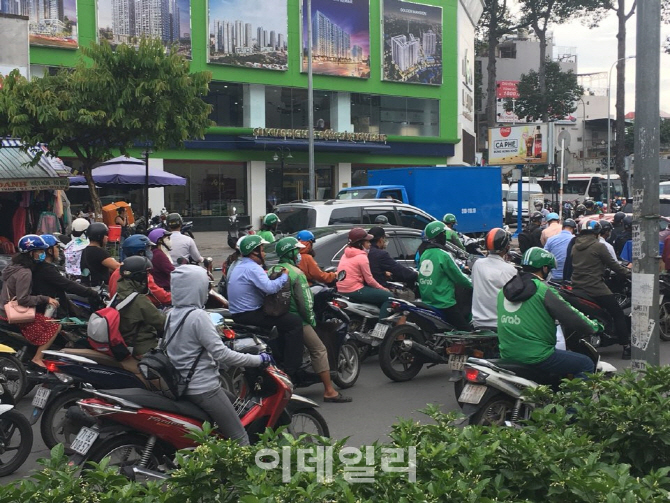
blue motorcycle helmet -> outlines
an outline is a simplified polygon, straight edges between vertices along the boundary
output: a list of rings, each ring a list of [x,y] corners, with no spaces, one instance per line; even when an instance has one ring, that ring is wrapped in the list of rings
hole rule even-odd
[[[311,242],[315,242],[315,238],[314,234],[310,231],[306,230],[302,230],[296,234],[296,238],[298,241]]]
[[[148,237],[141,234],[134,234],[123,241],[122,248],[124,257],[139,256],[144,256],[151,259],[153,255],[150,247],[156,245]]]

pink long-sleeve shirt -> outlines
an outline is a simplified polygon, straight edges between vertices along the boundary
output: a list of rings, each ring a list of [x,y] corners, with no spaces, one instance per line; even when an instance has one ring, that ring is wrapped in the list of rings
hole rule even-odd
[[[377,282],[372,275],[367,254],[364,250],[352,247],[346,247],[338,266],[338,272],[342,270],[346,271],[346,278],[337,283],[337,290],[342,293],[350,293],[359,290],[365,286],[381,289],[385,289],[382,285]]]

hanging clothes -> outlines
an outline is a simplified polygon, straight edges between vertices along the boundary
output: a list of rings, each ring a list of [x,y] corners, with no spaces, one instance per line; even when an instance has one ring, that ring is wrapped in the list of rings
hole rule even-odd
[[[47,211],[43,211],[40,215],[36,229],[36,234],[52,234],[61,232],[60,224],[57,217],[55,213]]]
[[[24,206],[19,206],[15,212],[12,219],[13,239],[14,244],[18,247],[18,242],[20,238],[26,234],[26,222],[27,210]]]

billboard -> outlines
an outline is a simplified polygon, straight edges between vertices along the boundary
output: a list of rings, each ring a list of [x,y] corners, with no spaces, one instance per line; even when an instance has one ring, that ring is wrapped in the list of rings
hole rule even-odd
[[[165,46],[177,43],[177,52],[187,58],[191,58],[191,21],[190,0],[97,0],[98,30],[98,38],[101,43],[104,39],[114,46],[124,43],[134,45],[142,38],[157,38],[162,40]]]
[[[514,80],[512,81],[496,81],[496,98],[501,99],[507,98],[512,99],[518,99],[519,95],[517,87],[519,80]]]
[[[209,41],[208,62],[213,63],[253,68],[258,68],[284,71],[288,69],[287,44],[288,23],[287,0],[268,1],[264,0],[208,0],[209,14]]]
[[[74,49],[78,48],[77,11],[77,0],[0,0],[0,14],[6,14],[24,16],[29,17],[29,39],[31,45]]]
[[[314,74],[364,78],[370,78],[370,43],[369,20],[370,15],[369,0],[350,0],[346,3],[341,0],[311,0],[312,46],[312,69]],[[302,4],[302,42],[303,46],[302,71],[307,72],[308,31],[307,4],[305,0]]]
[[[488,133],[489,157],[487,162],[491,165],[544,164],[548,162],[547,124],[528,124],[524,125],[495,128],[489,128]]]
[[[437,85],[442,85],[442,8],[398,0],[383,0],[382,55],[382,79],[388,81]]]

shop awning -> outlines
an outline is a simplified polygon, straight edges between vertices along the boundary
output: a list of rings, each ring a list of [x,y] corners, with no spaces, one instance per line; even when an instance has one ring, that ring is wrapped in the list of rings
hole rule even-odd
[[[67,177],[70,173],[69,169],[63,164],[61,160],[43,155],[37,164],[31,165],[39,148],[44,152],[47,150],[43,147],[35,147],[28,152],[21,150],[21,144],[18,140],[10,139],[1,139],[0,144],[0,192],[10,192],[40,190],[66,190],[69,186],[69,181]]]

